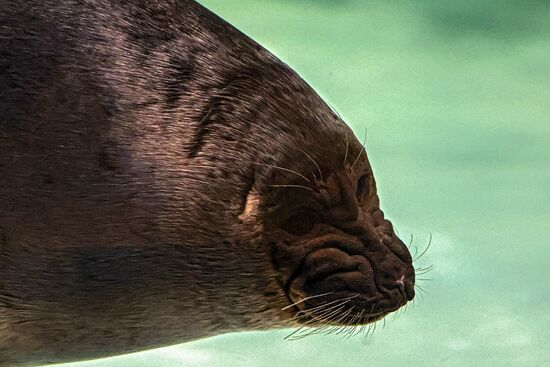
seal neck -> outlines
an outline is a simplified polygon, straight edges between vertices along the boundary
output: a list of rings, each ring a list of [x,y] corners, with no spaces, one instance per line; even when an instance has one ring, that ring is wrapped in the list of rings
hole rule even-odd
[[[239,251],[212,246],[197,246],[163,244],[147,246],[82,247],[68,247],[59,249],[33,248],[35,262],[8,261],[0,272],[3,292],[20,299],[19,303],[33,309],[32,320],[26,320],[31,326],[35,320],[48,320],[48,325],[42,325],[43,338],[52,338],[64,346],[67,358],[84,354],[96,358],[175,344],[232,331],[258,328],[251,324],[250,314],[259,313],[264,306],[259,289],[269,287],[264,281],[265,264],[254,264],[255,258],[245,264]],[[87,329],[77,340],[59,331]],[[13,256],[29,257],[22,252]],[[20,282],[22,276],[28,281]]]

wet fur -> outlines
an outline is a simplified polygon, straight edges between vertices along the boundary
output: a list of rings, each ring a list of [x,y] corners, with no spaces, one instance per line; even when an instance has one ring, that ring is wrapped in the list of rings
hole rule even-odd
[[[284,308],[289,302],[272,248],[266,245],[264,214],[276,209],[277,203],[262,199],[279,190],[297,188],[330,176],[329,167],[344,167],[344,151],[350,162],[364,151],[351,132],[306,83],[278,59],[218,17],[192,1],[29,0],[23,3],[7,1],[0,4],[0,275],[0,366],[24,366],[107,356],[192,340],[229,331],[261,329],[297,325]],[[351,167],[361,174],[369,165],[358,157]]]

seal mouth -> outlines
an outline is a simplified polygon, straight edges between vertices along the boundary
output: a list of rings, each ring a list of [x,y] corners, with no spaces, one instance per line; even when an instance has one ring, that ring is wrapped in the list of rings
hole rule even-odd
[[[381,258],[379,252],[370,252],[363,242],[355,238],[344,236],[325,235],[306,242],[300,246],[309,249],[303,257],[300,264],[290,278],[285,288],[287,296],[292,303],[286,309],[294,313],[293,319],[302,324],[347,325],[363,325],[377,321],[401,307],[414,297],[414,270],[407,264],[389,253]]]

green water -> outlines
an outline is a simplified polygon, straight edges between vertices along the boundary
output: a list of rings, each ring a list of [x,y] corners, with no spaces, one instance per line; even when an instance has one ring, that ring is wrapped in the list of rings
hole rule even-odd
[[[351,338],[319,336],[291,342],[282,340],[289,331],[233,334],[154,351],[98,361],[66,365],[75,367],[126,366],[144,367],[293,366],[550,366],[550,1],[437,1],[205,0],[201,2],[264,45],[297,70],[337,110],[362,140],[367,127],[367,149],[376,174],[382,205],[404,239],[414,234],[414,243],[423,248],[432,233],[432,246],[419,265],[435,264],[435,269],[421,285],[429,292],[395,320],[390,316],[383,330],[380,326],[372,336]]]

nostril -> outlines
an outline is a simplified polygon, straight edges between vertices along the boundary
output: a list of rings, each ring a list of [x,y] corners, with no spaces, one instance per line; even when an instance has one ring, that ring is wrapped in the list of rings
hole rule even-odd
[[[405,278],[403,274],[399,279],[395,281],[395,282],[400,293],[403,298],[403,302],[406,303],[408,299],[405,284]]]
[[[401,278],[396,281],[396,283],[400,289],[404,289],[405,287],[404,279],[404,275],[402,275]]]
[[[409,280],[406,280],[404,275],[402,275],[399,279],[394,282],[401,293],[405,301],[410,301],[414,298],[415,294],[414,287],[413,283]]]

